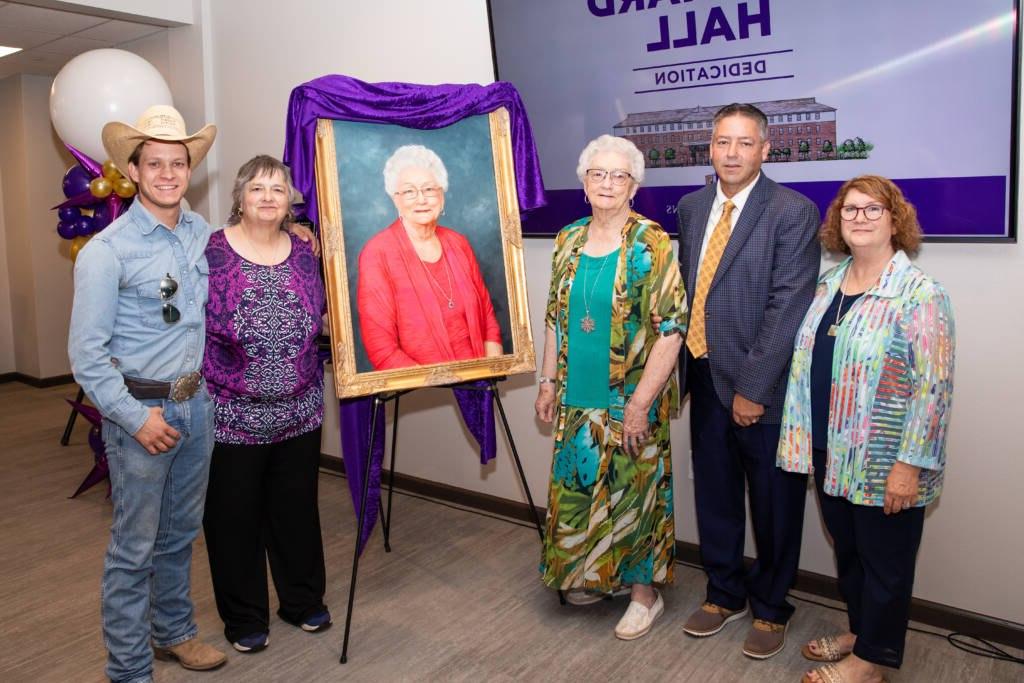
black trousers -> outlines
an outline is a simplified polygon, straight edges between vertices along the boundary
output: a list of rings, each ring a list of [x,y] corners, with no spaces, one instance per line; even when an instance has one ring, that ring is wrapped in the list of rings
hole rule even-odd
[[[237,445],[216,443],[213,451],[204,520],[204,526],[216,604],[229,642],[235,642],[245,636],[269,631],[269,604],[266,568],[268,560],[279,603],[278,615],[285,621],[297,625],[326,608],[323,601],[326,584],[324,556],[318,509],[318,466],[322,433],[319,428],[283,442],[263,445]]]
[[[880,506],[855,505],[845,499],[825,494],[823,488],[827,460],[825,450],[815,449],[813,453],[816,486],[825,525],[832,538],[836,556],[839,589],[847,604],[850,630],[857,638],[853,653],[862,659],[883,666],[899,668],[902,662],[917,555],[922,535],[925,507],[915,507],[887,516]]]
[[[807,480],[806,475],[786,472],[774,465],[781,425],[759,423],[743,428],[732,421],[732,410],[722,405],[712,383],[709,361],[689,358],[687,379],[691,400],[691,432],[696,512],[702,563],[708,576],[707,601],[731,610],[743,609],[749,600],[754,617],[776,623],[787,623],[794,610],[785,597],[794,582],[798,569]],[[757,556],[755,563],[747,570],[744,565],[747,489]]]

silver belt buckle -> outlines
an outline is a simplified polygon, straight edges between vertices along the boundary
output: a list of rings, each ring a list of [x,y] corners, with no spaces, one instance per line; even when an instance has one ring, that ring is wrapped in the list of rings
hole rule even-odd
[[[202,379],[201,373],[197,372],[193,372],[178,378],[172,383],[172,387],[169,398],[175,402],[182,402],[191,398],[196,392]]]

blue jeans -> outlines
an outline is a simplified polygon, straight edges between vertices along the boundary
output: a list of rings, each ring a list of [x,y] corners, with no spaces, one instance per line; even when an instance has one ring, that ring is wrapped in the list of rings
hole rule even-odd
[[[190,567],[193,542],[201,526],[214,436],[213,404],[204,384],[190,400],[178,403],[167,400],[142,400],[146,406],[162,406],[164,420],[181,433],[177,445],[165,454],[151,455],[125,430],[105,418],[102,430],[108,460],[114,508],[110,542],[105,558],[102,586],[102,615],[104,639],[108,652],[107,675],[114,681],[148,682],[152,679],[153,646],[171,646],[193,638],[197,632],[190,595]]]

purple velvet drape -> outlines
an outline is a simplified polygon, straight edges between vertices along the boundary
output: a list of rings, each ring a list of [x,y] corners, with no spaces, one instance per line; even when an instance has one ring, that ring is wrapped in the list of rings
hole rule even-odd
[[[490,85],[466,84],[445,84],[433,86],[391,82],[368,83],[343,75],[331,75],[315,79],[293,89],[289,101],[284,162],[291,168],[294,183],[306,201],[306,215],[316,223],[317,219],[314,167],[316,120],[320,118],[350,121],[394,124],[417,129],[443,128],[469,116],[488,113],[503,106],[508,109],[518,197],[521,212],[545,205],[543,182],[533,136],[521,98],[513,85],[506,82],[497,82]]]
[[[291,169],[294,184],[306,201],[304,212],[315,224],[318,220],[315,180],[315,142],[317,118],[391,124],[420,129],[441,129],[469,116],[485,114],[504,106],[508,111],[518,199],[521,212],[545,205],[544,188],[532,132],[519,94],[511,83],[499,82],[490,85],[466,84],[421,85],[405,83],[368,83],[343,75],[331,75],[315,79],[293,89],[289,101],[284,161]],[[377,522],[385,427],[383,405],[378,416],[372,455],[368,460],[372,399],[341,400],[341,435],[343,456],[354,509],[358,516],[362,494],[361,485],[364,472],[369,468],[370,483],[365,523],[359,534],[360,552]],[[492,396],[482,381],[477,389],[458,389],[454,390],[465,423],[480,445],[480,460],[484,464],[495,457],[496,440]]]

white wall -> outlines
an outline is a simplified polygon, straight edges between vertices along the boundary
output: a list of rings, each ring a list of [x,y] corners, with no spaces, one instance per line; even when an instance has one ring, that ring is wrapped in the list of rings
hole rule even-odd
[[[1021,437],[1020,387],[1024,386],[1024,365],[1021,361],[1019,340],[1024,338],[1024,307],[1019,298],[1024,290],[1024,244],[1009,245],[925,244],[917,265],[946,285],[953,302],[957,328],[957,350],[953,413],[948,446],[947,478],[943,495],[928,513],[919,559],[914,595],[1024,624],[1024,592],[1019,585],[1024,572],[1024,497],[1019,487],[1024,478],[1024,441]],[[1018,232],[1024,227],[1024,203],[1018,195]]]
[[[14,350],[13,331],[11,309],[11,292],[9,271],[7,264],[6,232],[4,219],[3,180],[3,168],[0,168],[0,374],[14,372],[16,368]]]
[[[2,167],[6,285],[10,292],[10,319],[15,370],[36,378],[57,376],[69,373],[66,349],[71,296],[71,263],[67,256],[67,243],[55,234],[56,214],[49,208],[64,198],[60,191],[62,174],[73,161],[51,129],[48,111],[50,77],[21,75],[9,77],[0,83],[0,156]]]
[[[15,368],[28,374],[38,371],[32,285],[27,256],[30,252],[23,218],[27,211],[27,198],[26,175],[24,166],[25,150],[21,108],[22,94],[21,77],[15,76],[0,80],[0,165],[2,176],[4,200],[3,208],[10,296],[10,314],[12,323],[20,332],[12,338],[12,350]]]
[[[193,0],[21,0],[27,4],[74,12],[88,13],[111,18],[146,21],[159,25],[175,25],[192,23],[194,16]]]
[[[24,134],[26,138],[25,170],[28,178],[28,207],[24,225],[31,248],[31,266],[34,289],[35,327],[37,336],[38,372],[35,376],[43,378],[69,374],[70,367],[67,355],[67,322],[70,316],[73,287],[72,265],[68,255],[68,243],[56,235],[56,212],[50,208],[64,199],[59,180],[68,167],[75,163],[53,130],[49,117],[49,96],[52,79],[47,76],[27,76],[22,77]],[[36,182],[44,178],[58,178],[52,183]],[[16,229],[8,224],[8,230]]]

